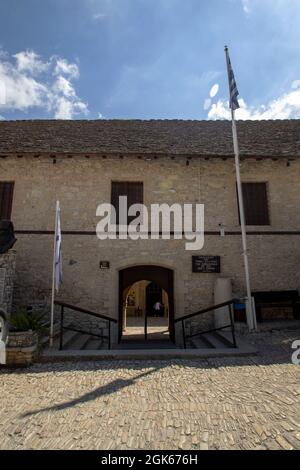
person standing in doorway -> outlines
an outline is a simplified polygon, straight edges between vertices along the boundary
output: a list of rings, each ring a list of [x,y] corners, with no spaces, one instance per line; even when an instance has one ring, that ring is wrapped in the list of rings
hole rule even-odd
[[[162,305],[158,300],[154,305],[154,315],[156,316],[160,316],[160,312]]]

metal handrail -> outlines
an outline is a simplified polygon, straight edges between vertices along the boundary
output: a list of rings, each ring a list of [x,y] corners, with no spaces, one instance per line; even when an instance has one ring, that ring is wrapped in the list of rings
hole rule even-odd
[[[59,349],[63,351],[63,330],[67,330],[77,332],[82,334],[86,334],[107,340],[108,340],[108,349],[111,349],[111,323],[117,323],[117,320],[109,317],[102,314],[96,313],[86,309],[69,304],[65,302],[59,301],[55,301],[54,304],[61,307],[60,330],[60,338]],[[87,331],[81,329],[64,326],[64,309],[66,308],[82,313],[108,321],[108,335],[100,335],[95,333],[91,333]]]
[[[231,300],[218,304],[211,306],[196,312],[189,314],[186,315],[175,319],[174,321],[176,324],[176,322],[191,318],[195,316],[203,314],[208,312],[212,310],[215,310],[224,306],[234,303],[235,299],[231,299]]]
[[[67,308],[69,308],[75,311],[76,311],[90,315],[101,318],[105,320],[117,323],[117,320],[109,317],[105,315],[93,312],[89,310],[79,307],[69,304],[65,302],[59,301],[57,301],[53,302],[57,305],[63,306]]]
[[[234,348],[237,348],[235,333],[234,321],[232,307],[233,302],[234,303],[235,299],[231,299],[231,300],[214,305],[196,312],[178,318],[173,321],[176,323],[180,321],[182,326],[182,330],[183,340],[184,349],[186,349],[186,340],[189,338],[204,334],[213,332],[225,329],[231,327],[232,339],[232,344]],[[185,331],[185,320],[192,318],[198,315],[202,315],[203,314],[220,308],[227,306],[229,311],[230,320],[230,324],[220,327],[215,328],[208,330],[202,331],[198,331],[195,333],[187,335]]]

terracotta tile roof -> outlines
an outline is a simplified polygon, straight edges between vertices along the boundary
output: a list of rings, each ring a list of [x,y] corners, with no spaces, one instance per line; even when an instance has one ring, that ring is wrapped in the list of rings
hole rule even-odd
[[[150,154],[232,156],[233,152],[231,125],[230,121],[139,120],[27,120],[25,121],[0,121],[0,156],[9,153],[43,152],[52,153],[72,153],[141,154]],[[238,121],[237,126],[239,138],[240,152],[242,156],[275,157],[285,156],[292,157],[300,157],[300,120],[275,120],[273,121]]]

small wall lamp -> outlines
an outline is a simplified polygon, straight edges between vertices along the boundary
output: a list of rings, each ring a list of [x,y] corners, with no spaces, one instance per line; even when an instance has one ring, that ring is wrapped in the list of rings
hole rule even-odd
[[[223,224],[221,223],[219,223],[220,232],[220,236],[223,237],[225,236],[225,229]]]

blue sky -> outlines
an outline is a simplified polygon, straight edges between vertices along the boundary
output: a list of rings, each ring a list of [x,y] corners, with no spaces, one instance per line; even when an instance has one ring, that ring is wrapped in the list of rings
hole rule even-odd
[[[228,45],[239,91],[241,108],[236,115],[241,119],[300,118],[300,0],[82,0],[0,0],[0,115],[2,119],[58,118],[67,119],[129,118],[146,119],[158,118],[179,119],[225,119],[229,117],[227,104],[228,92],[224,52],[224,44]]]

